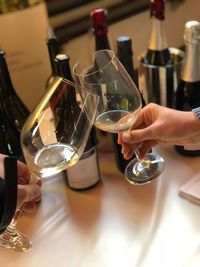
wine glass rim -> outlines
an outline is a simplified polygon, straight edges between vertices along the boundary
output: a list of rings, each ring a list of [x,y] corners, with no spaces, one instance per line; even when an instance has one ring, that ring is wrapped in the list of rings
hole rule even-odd
[[[77,71],[75,70],[78,65],[79,65],[80,61],[76,62],[73,68],[73,73],[78,77],[82,77],[84,75],[86,77],[91,76],[89,75],[93,75],[98,72],[102,70],[108,66],[113,60],[114,58],[118,58],[115,55],[115,54],[112,50],[108,49],[101,49],[103,50],[98,50],[94,52],[94,55],[104,52],[106,52],[111,55],[111,57],[107,64],[106,64],[102,67],[97,70],[91,72],[87,74],[84,72],[85,68],[84,69],[81,73],[77,73]],[[88,66],[87,69],[94,66],[90,65],[92,66]]]
[[[90,90],[82,86],[81,86],[77,83],[76,83],[64,78],[61,79],[65,82],[66,82],[72,86],[76,87],[74,88],[78,88],[82,91],[83,89],[86,93],[96,97],[99,99],[99,96]]]

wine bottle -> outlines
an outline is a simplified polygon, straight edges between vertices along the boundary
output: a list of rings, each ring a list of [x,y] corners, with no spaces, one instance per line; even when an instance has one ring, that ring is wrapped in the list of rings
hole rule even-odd
[[[48,78],[46,84],[46,88],[50,86],[54,82],[55,78],[57,75],[56,67],[55,65],[55,61],[54,61],[57,54],[58,54],[62,51],[60,51],[60,47],[57,39],[54,33],[54,32],[53,28],[49,27],[48,30],[48,35],[46,44],[47,44],[48,49],[49,57],[51,68],[51,74]]]
[[[136,85],[138,88],[138,78],[137,71],[134,67],[133,56],[132,44],[132,40],[131,37],[127,36],[119,36],[117,39],[117,56],[122,64],[125,68]]]
[[[1,93],[3,101],[4,108],[6,113],[10,120],[16,127],[19,131],[22,129],[23,125],[29,114],[28,110],[22,101],[17,94],[13,86],[9,72],[9,71],[6,60],[6,55],[4,50],[0,50],[0,81]]]
[[[92,23],[92,29],[95,39],[95,51],[106,49],[110,49],[110,46],[108,38],[107,16],[108,11],[107,10],[103,8],[98,8],[100,9],[94,9],[94,10],[90,12],[90,15]],[[102,136],[106,136],[107,134],[106,132],[102,130],[96,129],[97,139],[99,139],[100,144],[101,142],[101,138]]]
[[[66,182],[68,186],[72,189],[77,190],[81,190],[90,188],[97,184],[100,180],[100,173],[98,155],[96,148],[96,144],[95,137],[93,129],[92,129],[87,142],[83,153],[79,161],[75,165],[71,167],[66,170]],[[69,62],[70,58],[64,54],[58,54],[55,59],[57,72],[58,76],[65,78],[71,81],[73,81],[70,68]],[[75,110],[79,108],[76,101],[76,96],[75,91],[69,90],[66,97],[64,101],[67,101],[68,104],[70,104],[74,111],[75,116]],[[58,127],[63,127],[63,120],[61,119],[62,125]],[[62,114],[61,117],[62,119]]]
[[[19,132],[12,122],[10,120],[5,111],[3,103],[4,101],[2,94],[2,88],[0,84],[0,153],[3,154],[10,156],[14,156],[18,158],[22,155],[22,152],[20,144],[20,136]]]
[[[163,23],[165,18],[165,0],[150,0],[150,15],[152,19],[152,28],[148,48],[144,61],[147,64],[159,66],[165,66],[172,63],[172,61],[170,53],[168,46],[164,27]]]
[[[117,39],[117,56],[124,67],[136,85],[138,85],[138,79],[136,70],[134,69],[133,56],[132,43],[132,39],[128,36],[119,36]],[[128,163],[133,160],[134,157],[135,159],[135,153],[132,158],[126,161],[121,153],[121,145],[117,145],[119,146],[115,146],[116,158],[116,162],[118,167],[121,172],[125,172],[124,171]],[[141,93],[140,93],[142,101],[142,106],[144,107],[146,104]],[[115,140],[117,143],[117,135],[114,135]]]
[[[101,8],[93,10],[90,14],[91,18],[93,27],[93,31],[95,39],[95,50],[110,49],[110,45],[108,37],[108,33],[107,18],[108,13],[106,9],[102,8]],[[112,142],[114,149],[115,155],[115,159],[117,167],[121,172],[124,172],[125,168],[128,163],[129,162],[124,159],[122,152],[121,154],[121,145],[119,145],[117,141],[118,139],[118,135],[116,134],[107,134],[107,137],[111,136]],[[105,132],[101,131],[99,132],[102,134]],[[99,138],[101,141],[101,136]],[[97,131],[97,135],[98,137],[98,133]]]
[[[93,10],[90,14],[91,20],[92,21],[93,33],[95,37],[95,50],[110,49],[110,46],[108,38],[108,34],[107,19],[107,10],[103,8]]]
[[[45,42],[47,29],[48,29],[49,23],[46,5],[44,0],[30,0],[32,1],[24,0],[10,0],[8,1],[1,1],[0,6],[0,26],[1,46],[6,52],[8,65],[12,79],[18,94],[29,109],[30,111],[34,107],[41,98],[44,93],[44,91],[46,80],[50,72],[50,66],[48,57],[48,53]],[[30,96],[30,92],[34,92],[31,97]]]
[[[181,79],[177,88],[176,93],[176,101],[175,105],[177,110],[190,111],[195,108],[200,107],[200,38],[200,23],[197,21],[188,21],[185,25],[184,35],[185,49],[185,57],[182,68]],[[176,150],[181,154],[188,156],[200,156],[200,148],[194,147],[175,146]]]

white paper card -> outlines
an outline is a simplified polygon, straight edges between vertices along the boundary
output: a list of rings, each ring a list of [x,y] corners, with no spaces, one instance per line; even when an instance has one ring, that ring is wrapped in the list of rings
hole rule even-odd
[[[197,173],[195,176],[190,179],[190,180],[180,187],[179,191],[179,195],[182,197],[195,204],[200,205],[200,173]]]

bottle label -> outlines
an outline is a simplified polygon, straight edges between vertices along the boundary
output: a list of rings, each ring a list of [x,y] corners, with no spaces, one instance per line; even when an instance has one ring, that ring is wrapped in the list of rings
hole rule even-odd
[[[0,15],[0,47],[5,51],[9,70],[14,84],[18,94],[25,104],[31,109],[34,107],[44,93],[45,82],[50,72],[50,67],[48,55],[48,52],[45,41],[46,40],[48,25],[49,27],[47,12],[45,3],[42,2],[38,4],[18,11]],[[31,98],[30,96],[30,92],[34,92]]]
[[[70,187],[76,189],[82,189],[87,188],[95,184],[99,181],[100,178],[99,173],[97,158],[96,149],[92,147],[92,150],[88,157],[83,157],[73,166],[67,169],[68,182]]]

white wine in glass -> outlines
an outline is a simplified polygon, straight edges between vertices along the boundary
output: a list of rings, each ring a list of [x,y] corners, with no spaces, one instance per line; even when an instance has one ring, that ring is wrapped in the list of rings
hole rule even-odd
[[[94,121],[98,102],[98,96],[79,86],[74,83],[59,77],[49,89],[29,117],[26,122],[21,132],[21,144],[25,159],[32,175],[42,178],[47,178],[75,164],[79,159],[83,152]],[[75,96],[76,99],[71,100]]]

